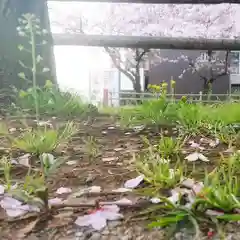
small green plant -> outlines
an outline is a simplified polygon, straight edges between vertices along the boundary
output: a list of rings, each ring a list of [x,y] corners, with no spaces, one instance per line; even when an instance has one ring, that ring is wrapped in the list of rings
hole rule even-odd
[[[181,152],[182,146],[183,146],[185,141],[181,138],[168,137],[161,135],[159,142],[156,147],[155,147],[157,151],[163,158],[168,159],[169,159],[174,156],[178,156]]]
[[[175,165],[174,168],[171,167],[170,162],[168,159],[164,159],[158,154],[150,150],[149,150],[147,154],[146,153],[142,156],[135,157],[136,167],[137,171],[145,176],[145,180],[149,183],[154,187],[158,189],[169,189],[175,186],[180,183],[180,182],[183,178],[184,174],[184,167],[178,161]]]
[[[215,136],[222,142],[228,145],[228,146],[230,149],[233,145],[238,147],[239,145],[240,147],[240,132],[234,128],[234,127],[230,125],[231,126],[223,126],[218,128],[215,132]]]
[[[19,73],[18,76],[28,82],[32,83],[33,92],[35,108],[36,120],[39,120],[39,104],[37,84],[37,79],[38,75],[50,71],[49,69],[44,66],[42,66],[43,62],[43,60],[42,56],[38,55],[37,54],[37,46],[47,44],[46,40],[43,40],[47,33],[47,32],[44,28],[43,31],[40,27],[40,21],[35,15],[31,14],[27,13],[29,14],[24,14],[23,13],[22,18],[19,18],[19,22],[20,26],[17,29],[19,36],[27,38],[30,45],[29,47],[27,46],[19,45],[18,48],[21,51],[23,51],[31,55],[32,66],[27,66],[25,62],[19,61],[20,65],[25,69],[30,70],[32,73],[32,80],[29,80],[24,72]],[[37,39],[41,39],[41,42],[37,42]]]
[[[239,195],[240,183],[239,178],[236,174],[236,164],[240,164],[233,158],[228,162],[228,166],[227,170],[223,165],[218,169],[216,169],[213,173],[209,174],[206,173],[204,187],[194,205],[194,209],[201,209],[202,212],[208,209],[214,209],[226,213],[233,213],[234,209],[235,209],[240,207]]]
[[[179,156],[181,152],[181,150],[185,142],[185,139],[179,137],[177,138],[173,137],[169,137],[165,136],[162,134],[157,144],[156,144],[152,146],[150,142],[145,136],[141,136],[142,139],[148,150],[153,151],[157,153],[164,159],[170,159],[173,157]]]
[[[97,157],[100,151],[99,146],[98,146],[96,138],[92,136],[89,136],[84,139],[83,139],[85,146],[85,148],[89,157],[92,158],[93,158]]]
[[[75,125],[71,122],[68,122],[63,129],[56,129],[58,130],[44,128],[44,129],[39,128],[39,129],[34,130],[30,130],[24,133],[19,137],[12,140],[13,147],[22,150],[22,151],[39,155],[43,153],[47,153],[51,152],[61,143],[63,143],[69,140],[73,134],[75,134],[77,130]]]
[[[0,167],[1,165],[0,169],[3,171],[4,179],[3,181],[6,191],[9,191],[11,189],[12,185],[11,171],[12,167],[11,163],[7,157],[2,157],[0,161]]]

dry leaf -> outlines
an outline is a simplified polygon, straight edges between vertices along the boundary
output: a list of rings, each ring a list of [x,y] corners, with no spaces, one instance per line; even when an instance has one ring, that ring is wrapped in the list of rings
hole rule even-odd
[[[39,221],[38,217],[35,221],[31,222],[25,227],[19,230],[19,232],[17,234],[17,239],[25,239],[25,237],[31,233],[35,227],[36,225]]]

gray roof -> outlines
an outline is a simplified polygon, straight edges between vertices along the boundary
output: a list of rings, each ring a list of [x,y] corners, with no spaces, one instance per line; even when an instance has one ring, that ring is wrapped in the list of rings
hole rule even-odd
[[[190,4],[186,5],[170,4],[127,4],[105,3],[67,3],[49,2],[49,10],[52,27],[52,32],[63,32],[70,29],[74,32],[79,30],[80,22],[81,18],[84,32],[90,34],[106,34],[129,35],[135,35],[185,37],[221,38],[233,38],[240,37],[240,4],[236,5],[232,4],[206,5],[194,5]]]

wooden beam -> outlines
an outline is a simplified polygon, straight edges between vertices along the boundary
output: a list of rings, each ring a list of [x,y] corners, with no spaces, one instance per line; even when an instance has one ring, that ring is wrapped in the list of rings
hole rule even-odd
[[[212,39],[190,38],[178,38],[164,37],[136,36],[132,36],[94,35],[70,34],[53,34],[53,40],[55,45],[67,45],[84,46],[117,47],[127,48],[160,49],[182,49],[211,50],[231,50],[240,51],[240,39]]]
[[[214,4],[229,3],[233,3],[240,4],[240,0],[50,0],[48,1],[67,2],[103,2],[122,3],[137,3],[154,4]]]

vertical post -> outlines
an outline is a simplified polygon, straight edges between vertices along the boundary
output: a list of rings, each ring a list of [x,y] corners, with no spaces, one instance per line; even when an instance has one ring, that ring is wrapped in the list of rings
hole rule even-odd
[[[203,94],[201,90],[199,93],[199,100],[202,104],[203,97]]]

